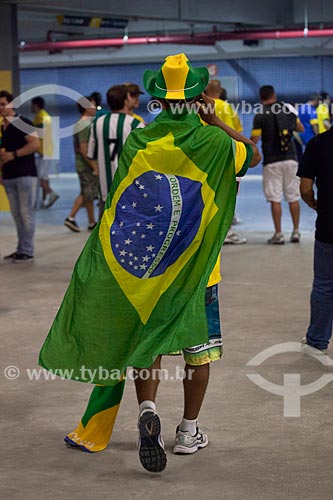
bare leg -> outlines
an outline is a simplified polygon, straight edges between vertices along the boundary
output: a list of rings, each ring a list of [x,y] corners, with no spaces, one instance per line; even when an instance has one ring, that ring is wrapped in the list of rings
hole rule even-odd
[[[73,206],[69,215],[69,217],[74,218],[77,213],[79,210],[84,204],[84,199],[82,195],[79,195],[75,200]]]
[[[95,221],[94,212],[94,206],[93,201],[85,201],[85,205],[87,212],[89,223],[89,224],[93,224],[97,221]]]
[[[161,361],[161,356],[158,356],[153,365],[149,369],[144,369],[145,376],[147,371],[151,372],[149,377],[144,376],[145,380],[140,377],[140,368],[134,368],[138,371],[138,375],[135,380],[135,384],[138,402],[139,404],[145,401],[155,401],[156,394],[159,383],[158,369],[160,369]]]
[[[43,199],[44,201],[46,197],[50,192],[51,194],[52,190],[49,184],[49,181],[44,179],[41,179],[40,182],[43,192]]]
[[[300,213],[300,206],[298,201],[293,202],[289,203],[289,207],[292,220],[293,224],[293,230],[296,231],[297,231],[299,227]]]
[[[275,233],[281,233],[281,222],[282,212],[281,203],[279,202],[271,202],[271,210],[275,231]]]
[[[209,363],[201,366],[193,366],[186,364],[185,369],[186,375],[183,381],[184,393],[184,418],[191,420],[197,419],[205,394],[209,379],[210,367]]]

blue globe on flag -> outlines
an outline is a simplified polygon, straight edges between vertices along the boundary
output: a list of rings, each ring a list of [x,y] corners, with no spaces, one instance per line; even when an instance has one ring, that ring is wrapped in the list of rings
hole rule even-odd
[[[165,174],[150,170],[136,178],[132,184],[123,192],[116,206],[115,218],[110,228],[110,241],[113,254],[122,268],[134,276],[144,279],[161,275],[168,267],[174,263],[191,244],[197,233],[201,223],[202,211],[204,207],[201,190],[202,184],[185,177]]]

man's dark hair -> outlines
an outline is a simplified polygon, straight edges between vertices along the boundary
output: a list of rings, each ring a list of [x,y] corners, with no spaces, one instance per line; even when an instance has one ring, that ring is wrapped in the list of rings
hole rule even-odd
[[[123,85],[126,85],[127,89],[131,96],[138,96],[143,93],[140,88],[139,85],[132,83],[126,83]]]
[[[265,85],[261,87],[260,88],[259,93],[260,97],[262,100],[266,100],[271,98],[275,95],[275,91],[273,86],[269,85]]]
[[[329,93],[325,92],[321,92],[320,94],[321,98],[321,100],[324,100],[330,97]]]
[[[112,112],[113,111],[117,111],[121,110],[124,106],[125,101],[127,97],[128,90],[126,85],[114,85],[108,89],[106,96],[108,104]]]
[[[33,103],[31,104],[37,105],[40,109],[44,109],[45,107],[45,102],[43,98],[39,96],[37,96],[33,98],[31,102]]]
[[[321,94],[320,94],[317,92],[313,92],[309,97],[309,101],[316,101],[321,99]]]
[[[221,88],[220,99],[226,101],[227,99],[227,92],[225,88]]]
[[[0,98],[6,98],[8,102],[9,103],[13,101],[14,99],[13,95],[7,91],[5,90],[1,90],[0,93]]]
[[[96,92],[92,92],[89,98],[89,100],[93,100],[95,103],[96,107],[101,106],[102,100],[102,94],[100,92],[94,91]]]
[[[79,111],[82,116],[85,111],[85,109],[88,107],[85,105],[81,104],[81,102],[85,100],[85,99],[91,102],[92,97],[90,96],[86,96],[82,98],[80,98],[77,102],[77,106]]]

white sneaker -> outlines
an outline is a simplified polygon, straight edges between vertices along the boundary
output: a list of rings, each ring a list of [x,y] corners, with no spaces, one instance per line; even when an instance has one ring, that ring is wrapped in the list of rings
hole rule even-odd
[[[193,436],[187,431],[184,432],[180,430],[178,425],[176,432],[175,445],[173,451],[176,454],[192,454],[198,451],[199,449],[204,448],[208,445],[208,438],[206,434],[204,434],[197,426],[197,433]]]
[[[291,243],[298,243],[300,242],[300,238],[301,236],[299,231],[298,230],[294,230],[291,235],[290,240]]]
[[[302,352],[307,354],[319,356],[317,355],[327,355],[327,349],[319,349],[312,346],[307,343],[307,340],[305,336],[301,341],[302,345]]]
[[[275,233],[272,238],[271,238],[267,240],[267,244],[271,244],[276,245],[280,244],[280,245],[285,243],[284,236],[282,233]]]
[[[49,208],[59,199],[59,195],[53,191],[49,194],[47,201],[43,204],[43,206],[45,209]]]
[[[232,244],[236,245],[243,244],[247,243],[247,239],[244,237],[239,236],[237,233],[229,231],[224,241],[224,244]]]
[[[161,434],[161,426],[159,416],[154,410],[147,408],[140,413],[138,422],[139,438],[139,456],[142,466],[148,471],[157,473],[162,471],[166,468],[167,459],[164,447],[164,443]]]

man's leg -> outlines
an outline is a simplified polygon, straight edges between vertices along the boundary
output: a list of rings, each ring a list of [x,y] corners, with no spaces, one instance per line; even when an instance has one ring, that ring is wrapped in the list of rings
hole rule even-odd
[[[283,162],[277,162],[275,163],[267,164],[263,170],[263,187],[266,198],[271,204],[271,212],[275,231],[273,237],[266,242],[269,244],[284,244],[284,238],[282,232],[281,225],[282,211],[281,202],[283,190]]]
[[[146,401],[149,401],[155,403],[156,394],[159,383],[159,372],[161,364],[161,356],[158,356],[153,364],[150,368],[146,369],[142,369],[141,377],[140,374],[141,368],[134,368],[135,376],[135,384],[137,397],[139,405],[140,405]],[[149,377],[145,376],[149,373]]]
[[[281,226],[282,210],[281,203],[272,201],[271,204],[271,212],[272,216],[276,235],[277,234],[281,233]]]
[[[159,417],[156,411],[155,400],[157,390],[159,382],[159,372],[161,360],[161,356],[158,356],[152,366],[147,369],[134,368],[135,374],[135,384],[139,408],[139,417],[138,421],[139,437],[139,456],[142,466],[147,470],[151,472],[161,472],[166,466],[167,460],[163,441],[161,437],[161,425]]]
[[[3,180],[3,184],[7,195],[10,206],[10,208],[16,227],[18,240],[16,249],[16,253],[22,253],[20,246],[20,242],[22,238],[22,225],[20,213],[17,179],[10,179],[8,180]],[[12,254],[8,256],[9,258],[13,256]]]
[[[39,173],[40,181],[43,193],[42,195],[43,199],[43,204],[44,208],[49,208],[58,200],[59,196],[58,194],[54,192],[50,185],[49,178],[49,172],[51,164],[51,160],[41,157],[39,160]]]
[[[284,162],[285,166],[284,171],[284,195],[285,199],[289,204],[289,208],[293,225],[293,231],[291,236],[290,241],[294,243],[298,243],[300,239],[299,227],[300,215],[300,206],[299,202],[300,196],[300,179],[301,178],[297,177],[298,163],[293,160],[288,160]]]
[[[75,218],[75,217],[77,213],[84,205],[84,199],[82,195],[81,194],[77,196],[72,207],[71,211],[69,215],[70,218]]]
[[[85,201],[85,207],[86,207],[89,224],[89,226],[96,224],[95,218],[94,215],[94,206],[93,201],[89,200],[90,201]]]
[[[221,358],[223,351],[222,339],[219,316],[218,291],[218,286],[214,285],[206,289],[206,313],[208,325],[208,342],[200,345],[183,350],[186,363],[185,368],[185,376],[183,380],[184,394],[184,414],[179,426],[177,427],[174,451],[174,453],[185,454],[191,454],[208,445],[208,437],[200,429],[198,423],[198,417],[206,391],[209,379],[210,367],[210,363]]]
[[[35,211],[34,209],[35,205],[37,184],[38,180],[37,177],[21,177],[17,179],[18,183],[18,188],[19,206],[21,223],[20,237],[21,239],[19,244],[21,253],[25,255],[34,256],[34,239],[36,220]]]
[[[333,311],[333,244],[327,244],[315,241],[314,264],[314,278],[313,287],[311,295],[311,315],[310,324],[307,333],[307,344],[318,349],[323,350],[327,349],[332,333]]]
[[[208,363],[201,366],[192,366],[188,364],[185,365],[185,376],[183,381],[184,393],[184,418],[188,420],[197,420],[206,391],[208,385],[210,369],[210,364]]]

